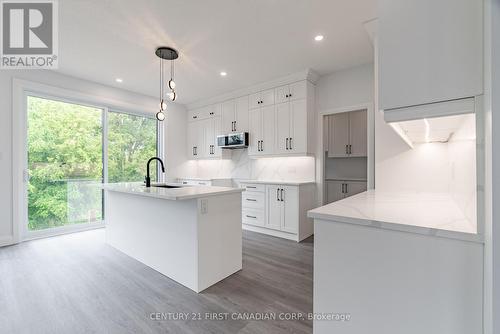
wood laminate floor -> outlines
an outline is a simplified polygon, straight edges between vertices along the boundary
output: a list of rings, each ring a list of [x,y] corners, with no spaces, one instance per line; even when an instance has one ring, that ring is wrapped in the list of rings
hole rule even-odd
[[[246,231],[243,235],[243,270],[197,294],[148,267],[105,244],[105,230],[97,230],[38,240],[7,247],[0,248],[0,333],[198,333],[312,333],[312,320],[247,320],[238,317],[293,315],[312,312],[313,274],[313,243],[311,238],[301,243],[294,242]],[[207,314],[218,313],[219,320],[207,320]],[[180,319],[182,313],[187,314],[188,320]]]

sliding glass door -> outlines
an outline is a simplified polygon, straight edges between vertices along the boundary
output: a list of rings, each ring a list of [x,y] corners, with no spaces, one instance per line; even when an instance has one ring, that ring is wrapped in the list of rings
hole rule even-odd
[[[146,161],[150,158],[157,155],[157,123],[155,119],[141,116],[127,114],[110,111],[107,118],[108,122],[108,148],[108,178],[109,182],[123,182],[144,181]],[[151,171],[152,181],[156,176],[156,165],[151,164]]]
[[[103,107],[96,107],[33,95],[26,95],[27,145],[27,171],[29,175],[27,185],[27,232],[32,234],[41,233],[47,235],[73,230],[101,223],[104,217],[102,182],[128,182],[143,181],[147,159],[157,155],[157,121],[151,117],[121,113],[116,111],[109,111]],[[152,176],[156,176],[156,170],[152,168]]]
[[[101,221],[103,216],[101,183],[103,178],[102,143],[103,134],[102,119],[103,110],[101,109],[31,96],[27,96],[28,144],[28,171],[29,175],[28,190],[28,224],[29,230],[37,230],[68,225]]]

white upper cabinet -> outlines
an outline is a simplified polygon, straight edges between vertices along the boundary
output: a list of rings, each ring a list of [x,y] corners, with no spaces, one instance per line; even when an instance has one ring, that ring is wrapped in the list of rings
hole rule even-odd
[[[250,95],[249,100],[249,109],[253,109],[265,106],[273,105],[275,102],[274,89],[269,89],[271,90],[267,90]]]
[[[384,110],[431,103],[481,95],[483,90],[483,0],[379,0],[378,35],[379,107]]]
[[[235,100],[230,100],[222,103],[221,110],[222,108],[222,133],[216,134],[219,135],[224,134],[228,134],[235,131],[235,113],[236,107]]]
[[[302,80],[247,96],[229,100],[213,105],[189,111],[188,116],[188,123],[202,122],[196,125],[189,124],[188,133],[188,151],[190,158],[196,159],[221,157],[226,150],[221,150],[217,147],[216,136],[234,133],[249,132],[249,138],[248,155],[254,157],[280,155],[306,155],[315,152],[314,142],[315,134],[314,85],[306,80]],[[203,142],[198,141],[201,135]],[[275,101],[283,101],[276,104]]]
[[[291,84],[278,87],[275,90],[275,103],[277,104],[295,100],[305,99],[307,96],[307,81],[300,81]]]
[[[235,105],[236,105],[235,116],[235,132],[249,132],[249,96],[244,96],[237,99]]]
[[[224,134],[228,134],[234,132],[248,132],[249,112],[249,96],[245,96],[240,98],[230,100],[225,102],[221,104],[222,124],[222,132],[217,135]]]
[[[273,105],[249,111],[250,112],[250,134],[249,132],[250,139],[249,156],[261,156],[270,155],[275,153],[275,128],[276,124],[275,109]]]

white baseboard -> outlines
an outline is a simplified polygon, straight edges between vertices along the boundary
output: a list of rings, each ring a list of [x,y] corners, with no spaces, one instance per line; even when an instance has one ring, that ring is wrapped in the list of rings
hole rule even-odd
[[[0,236],[0,247],[11,245],[16,243],[13,236],[11,235],[9,236]]]
[[[294,241],[299,242],[297,234],[290,233],[261,227],[251,225],[243,224],[242,225],[243,230],[247,230],[264,234],[282,238]]]

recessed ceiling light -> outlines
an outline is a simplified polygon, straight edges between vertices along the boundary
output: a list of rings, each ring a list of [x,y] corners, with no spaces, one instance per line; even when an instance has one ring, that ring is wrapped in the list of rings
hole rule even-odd
[[[315,41],[322,41],[324,38],[324,36],[322,35],[318,35],[314,37]]]
[[[115,81],[118,83],[122,83],[123,81],[124,80],[120,78],[116,78]]]
[[[224,77],[225,76],[227,76],[227,72],[222,71],[221,73],[220,71],[220,75]]]

